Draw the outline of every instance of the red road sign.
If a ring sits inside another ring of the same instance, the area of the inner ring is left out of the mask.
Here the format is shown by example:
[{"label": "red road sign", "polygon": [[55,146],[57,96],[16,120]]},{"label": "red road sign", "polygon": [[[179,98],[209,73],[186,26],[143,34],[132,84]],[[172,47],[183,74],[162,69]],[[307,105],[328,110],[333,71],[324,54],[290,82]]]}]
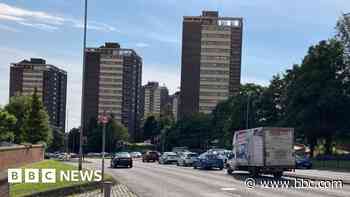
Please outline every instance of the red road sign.
[{"label": "red road sign", "polygon": [[105,112],[104,114],[103,112],[103,114],[99,116],[99,122],[105,124],[109,123],[108,122],[108,117]]}]

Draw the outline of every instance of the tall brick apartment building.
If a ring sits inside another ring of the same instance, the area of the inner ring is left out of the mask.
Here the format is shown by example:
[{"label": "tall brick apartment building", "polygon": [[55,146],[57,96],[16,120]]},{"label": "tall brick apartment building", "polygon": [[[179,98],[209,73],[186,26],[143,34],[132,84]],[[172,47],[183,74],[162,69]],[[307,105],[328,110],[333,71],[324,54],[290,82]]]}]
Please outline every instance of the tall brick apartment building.
[{"label": "tall brick apartment building", "polygon": [[29,59],[31,60],[24,60],[17,63],[12,63],[10,66],[10,97],[18,95],[32,95],[36,87],[38,94],[42,99],[44,105],[49,114],[50,122],[51,126],[58,128],[62,131],[66,130],[65,129],[66,115],[66,101],[67,79],[67,72],[53,65],[47,64],[44,59],[34,58]]},{"label": "tall brick apartment building", "polygon": [[242,36],[243,27],[242,18],[230,17],[220,17],[218,12],[210,11],[203,11],[201,16],[185,16],[183,20],[181,76],[180,111],[180,118],[198,112],[211,113],[219,101],[224,100],[238,92],[240,84],[241,66]]},{"label": "tall brick apartment building", "polygon": [[113,114],[115,120],[121,123],[127,128],[132,139],[136,139],[139,131],[141,116],[142,118],[142,111],[140,105],[142,66],[142,59],[133,49],[122,49],[118,43],[105,43],[105,45],[97,48],[87,48],[86,52],[86,64],[84,76],[83,107],[82,114],[84,131],[85,133],[90,121],[105,111],[109,114]]}]

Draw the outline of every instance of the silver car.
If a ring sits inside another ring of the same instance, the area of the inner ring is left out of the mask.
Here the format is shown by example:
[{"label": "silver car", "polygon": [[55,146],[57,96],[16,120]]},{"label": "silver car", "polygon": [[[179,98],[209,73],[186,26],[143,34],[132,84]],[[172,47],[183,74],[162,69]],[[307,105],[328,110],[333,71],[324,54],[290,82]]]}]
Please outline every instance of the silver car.
[{"label": "silver car", "polygon": [[172,152],[164,152],[159,159],[159,164],[164,164],[177,163],[178,159],[178,155],[176,153]]},{"label": "silver car", "polygon": [[177,163],[178,166],[192,166],[195,161],[197,160],[199,155],[197,153],[189,152],[184,152],[180,154]]}]

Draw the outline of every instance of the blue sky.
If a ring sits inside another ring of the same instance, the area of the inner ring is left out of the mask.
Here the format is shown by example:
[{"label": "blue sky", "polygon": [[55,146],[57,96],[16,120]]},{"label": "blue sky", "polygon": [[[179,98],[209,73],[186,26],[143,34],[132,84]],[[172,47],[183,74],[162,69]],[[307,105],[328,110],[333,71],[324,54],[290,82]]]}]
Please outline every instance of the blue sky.
[{"label": "blue sky", "polygon": [[[281,72],[295,63],[300,63],[309,46],[323,39],[328,39],[334,35],[336,21],[343,12],[350,12],[350,0],[296,0],[292,1],[278,0],[145,0],[89,0],[89,11],[88,15],[89,25],[87,40],[88,46],[94,47],[102,45],[106,41],[115,41],[120,43],[122,47],[135,49],[143,58],[144,62],[143,71],[143,84],[152,79],[166,85],[172,93],[179,87],[180,77],[182,17],[186,15],[193,16],[200,15],[202,10],[217,10],[221,16],[236,16],[244,18],[244,24],[242,64],[242,83],[251,82],[267,85],[273,74]],[[5,105],[8,101],[9,83],[9,63],[32,57],[41,57],[46,59],[48,63],[56,65],[68,71],[68,108],[69,127],[78,126],[80,118],[81,80],[82,64],[82,40],[83,0],[0,0],[0,105]]]}]

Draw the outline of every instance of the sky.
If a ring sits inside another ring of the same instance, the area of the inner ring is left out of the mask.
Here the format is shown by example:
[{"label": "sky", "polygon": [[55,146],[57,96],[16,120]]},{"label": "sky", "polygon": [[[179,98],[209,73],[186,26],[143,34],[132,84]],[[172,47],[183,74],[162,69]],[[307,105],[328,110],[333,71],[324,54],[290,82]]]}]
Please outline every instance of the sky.
[{"label": "sky", "polygon": [[[244,21],[243,38],[242,65],[242,83],[256,83],[267,86],[272,76],[289,68],[294,64],[299,64],[310,46],[321,40],[328,39],[335,35],[335,25],[338,18],[344,13],[350,12],[350,0],[296,0],[290,1],[278,0],[144,0],[88,0],[88,22],[87,47],[98,47],[109,41],[120,43],[122,48],[133,48],[143,59],[143,73],[142,80],[144,84],[148,81],[158,81],[168,87],[171,93],[179,90],[181,75],[181,48],[182,22],[183,16],[199,16],[203,10],[219,11],[219,16],[242,17]],[[68,128],[79,126],[80,120],[82,73],[82,52],[84,0],[0,0],[0,106],[7,104],[9,99],[9,64],[33,57],[45,58],[47,63],[60,67],[68,72],[68,90],[67,94]]]}]

